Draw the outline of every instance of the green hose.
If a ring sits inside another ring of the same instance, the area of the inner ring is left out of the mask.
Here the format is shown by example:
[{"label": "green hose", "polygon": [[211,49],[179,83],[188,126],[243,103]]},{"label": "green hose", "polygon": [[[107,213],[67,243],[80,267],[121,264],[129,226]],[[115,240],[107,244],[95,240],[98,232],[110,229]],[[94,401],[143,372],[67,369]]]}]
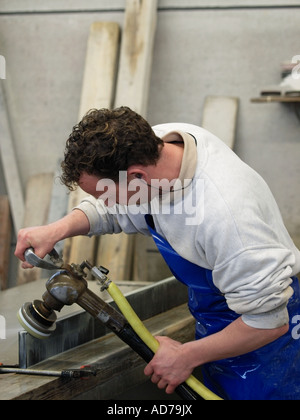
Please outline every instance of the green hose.
[{"label": "green hose", "polygon": [[[117,286],[112,282],[111,282],[108,287],[107,291],[116,303],[123,314],[133,329],[145,344],[155,353],[158,351],[159,346],[158,342],[147,329],[135,312],[123,294]],[[218,401],[223,400],[215,394],[197,380],[194,376],[190,376],[190,378],[186,382],[186,384],[205,400],[209,400]]]}]

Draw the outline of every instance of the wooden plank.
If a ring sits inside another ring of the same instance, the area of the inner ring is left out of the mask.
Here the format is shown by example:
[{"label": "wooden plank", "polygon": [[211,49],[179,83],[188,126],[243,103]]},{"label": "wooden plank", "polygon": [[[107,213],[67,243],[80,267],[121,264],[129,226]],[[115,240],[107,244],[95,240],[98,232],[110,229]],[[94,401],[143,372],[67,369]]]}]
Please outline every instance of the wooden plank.
[{"label": "wooden plank", "polygon": [[[25,213],[23,227],[41,226],[47,224],[49,208],[50,207],[51,193],[53,185],[53,173],[47,173],[43,174],[40,174],[30,177],[27,184],[26,194]],[[37,268],[30,270],[23,270],[20,263],[18,278],[17,283],[19,285],[38,280],[41,274],[41,270]]]},{"label": "wooden plank", "polygon": [[[48,215],[47,224],[50,224],[62,218],[67,214],[68,210],[69,194],[67,188],[61,183],[59,178],[61,173],[61,166],[60,161],[57,164],[56,169],[54,175],[53,184],[50,203]],[[61,241],[55,245],[55,248],[60,255],[63,255],[64,241]]]},{"label": "wooden plank", "polygon": [[84,77],[79,115],[80,120],[88,110],[92,108],[100,109],[103,108],[111,108],[113,102],[113,98],[115,87],[115,79],[119,49],[120,29],[118,24],[113,22],[96,22],[91,25],[88,43]]},{"label": "wooden plank", "polygon": [[124,33],[122,43],[116,95],[115,107],[126,105],[145,117],[146,118],[152,66],[153,52],[156,29],[157,17],[157,0],[126,0],[126,9],[124,29]]},{"label": "wooden plank", "polygon": [[142,235],[137,235],[137,244],[135,248],[134,260],[133,273],[133,278],[135,281],[158,282],[165,278],[172,276],[171,272],[160,253],[153,239]]},{"label": "wooden plank", "polygon": [[232,149],[234,148],[235,140],[237,119],[238,113],[239,103],[239,99],[235,97],[213,96],[208,96],[205,101],[203,114],[202,127],[209,131],[218,137],[222,140]]},{"label": "wooden plank", "polygon": [[133,257],[135,241],[135,235],[128,235],[124,233],[122,233],[115,235],[105,235],[100,238],[97,254],[97,265],[101,265],[107,267],[109,270],[109,276],[112,281],[121,281],[132,280],[132,273]]},{"label": "wooden plank", "polygon": [[11,132],[8,115],[7,113],[2,83],[0,83],[0,131],[1,135],[0,148],[0,152],[7,190],[10,202],[12,216],[14,228],[16,233],[21,229],[23,222],[25,209],[24,204],[23,190],[21,184],[17,161],[15,154]]},{"label": "wooden plank", "polygon": [[7,196],[0,196],[0,218],[1,222],[0,229],[0,290],[4,290],[7,289],[8,282],[9,266],[9,260],[11,241],[12,228],[10,212],[9,199]]},{"label": "wooden plank", "polygon": [[[127,106],[145,117],[147,113],[147,108],[152,65],[153,50],[156,30],[157,14],[157,0],[127,0],[125,17],[124,30],[121,47],[120,62],[117,84],[115,107]],[[111,279],[124,280],[131,278],[132,274],[133,250],[139,246],[139,235],[128,235],[122,233],[118,235],[108,235],[101,238],[99,250],[97,256],[97,261],[103,265],[107,265],[110,270]]]},{"label": "wooden plank", "polygon": [[[115,87],[115,79],[118,60],[120,30],[117,23],[105,22],[96,22],[91,25],[88,43],[84,76],[79,114],[79,120],[81,120],[84,114],[91,109],[111,108],[113,100]],[[84,260],[88,260],[93,264],[96,244],[96,238],[90,238],[82,237],[71,238],[65,241],[64,252],[64,258],[66,262],[80,263]],[[69,205],[69,211],[81,202],[82,199],[88,195],[79,188],[76,191],[70,194]]]},{"label": "wooden plank", "polygon": [[53,178],[51,197],[49,210],[48,215],[47,223],[49,224],[54,222],[63,217],[67,214],[68,202],[68,191],[66,187],[61,183],[59,178],[61,171],[60,162],[58,162],[54,175],[54,180]]},{"label": "wooden plank", "polygon": [[[16,375],[0,375],[0,382],[1,393],[0,400],[66,400],[74,398],[96,388],[100,399],[112,399],[122,392],[147,380],[143,373],[145,362],[117,337],[110,334],[102,338],[98,339],[52,358],[35,366],[35,368],[45,370],[59,370],[77,368],[83,365],[95,365],[99,371],[98,375],[85,381],[79,380],[68,381],[59,379]],[[188,342],[194,339],[195,322],[186,305],[183,305],[145,321],[145,326],[156,336],[166,336],[181,342]]]}]

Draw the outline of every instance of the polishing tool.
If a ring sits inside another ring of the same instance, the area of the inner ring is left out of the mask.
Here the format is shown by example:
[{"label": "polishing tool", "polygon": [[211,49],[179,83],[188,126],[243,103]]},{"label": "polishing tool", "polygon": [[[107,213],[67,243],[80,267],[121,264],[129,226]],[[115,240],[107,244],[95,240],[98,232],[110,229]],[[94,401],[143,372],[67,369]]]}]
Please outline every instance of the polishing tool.
[{"label": "polishing tool", "polygon": [[[98,321],[117,335],[121,340],[127,344],[148,363],[152,360],[158,347],[158,342],[144,326],[116,285],[107,278],[108,271],[102,267],[93,267],[87,260],[81,264],[61,265],[61,269],[46,282],[46,291],[42,297],[43,301],[36,300],[32,303],[25,303],[19,311],[18,318],[21,324],[28,333],[39,339],[46,339],[55,331],[57,318],[55,311],[60,311],[65,306],[70,306],[76,303]],[[208,399],[221,399],[192,377],[189,379],[191,386],[185,382],[176,388],[176,392],[184,399],[195,400],[201,397]],[[101,284],[103,289],[107,289],[115,300],[120,309],[121,313],[90,290],[86,279],[87,275],[84,269],[88,269]],[[42,262],[31,249],[28,257],[34,264],[41,266]]]},{"label": "polishing tool", "polygon": [[[24,329],[31,335],[38,339],[43,340],[49,338],[56,329],[56,325],[57,317],[54,311],[61,309],[63,305],[58,304],[55,301],[52,306],[47,305],[46,301],[35,300],[33,303],[25,303],[20,309],[17,315],[18,320]],[[35,253],[33,248],[28,248],[25,252],[24,256],[26,261],[33,266],[51,271],[53,270],[57,270],[63,266],[65,263],[54,248],[48,255],[50,258],[51,262],[48,262],[38,257]]]},{"label": "polishing tool", "polygon": [[54,311],[47,309],[43,301],[36,300],[32,303],[25,303],[20,309],[17,315],[18,320],[24,329],[31,335],[38,339],[43,340],[49,338],[56,329],[56,324],[57,317]]}]

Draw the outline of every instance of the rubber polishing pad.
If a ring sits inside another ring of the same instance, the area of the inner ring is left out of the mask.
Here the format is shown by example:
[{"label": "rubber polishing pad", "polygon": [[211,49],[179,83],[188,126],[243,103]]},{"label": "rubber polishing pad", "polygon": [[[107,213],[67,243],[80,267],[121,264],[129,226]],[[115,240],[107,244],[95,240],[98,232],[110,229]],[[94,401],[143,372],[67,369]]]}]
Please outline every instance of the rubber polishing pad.
[{"label": "rubber polishing pad", "polygon": [[43,340],[49,338],[56,328],[55,322],[56,320],[56,315],[51,321],[47,320],[43,320],[39,313],[36,310],[34,304],[39,301],[35,301],[34,303],[25,303],[19,311],[17,317],[20,323],[25,330],[32,336],[38,339]]}]

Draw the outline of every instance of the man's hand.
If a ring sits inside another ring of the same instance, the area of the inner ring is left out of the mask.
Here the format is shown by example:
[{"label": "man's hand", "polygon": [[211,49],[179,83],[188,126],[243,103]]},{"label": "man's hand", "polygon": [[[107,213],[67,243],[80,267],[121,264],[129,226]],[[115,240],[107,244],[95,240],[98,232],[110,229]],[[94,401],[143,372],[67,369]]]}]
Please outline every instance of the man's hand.
[{"label": "man's hand", "polygon": [[35,227],[23,229],[19,232],[17,244],[15,252],[16,257],[23,261],[22,268],[26,269],[31,268],[33,267],[25,261],[24,252],[29,248],[33,248],[36,255],[43,259],[54,247],[57,241],[53,234],[52,229],[48,226],[44,226],[40,227]]},{"label": "man's hand", "polygon": [[217,333],[202,339],[192,342],[181,344],[168,338],[162,337],[156,337],[160,344],[159,350],[153,359],[146,368],[144,372],[146,376],[151,376],[153,383],[157,384],[160,389],[166,388],[167,394],[173,393],[176,387],[187,380],[190,376],[195,368],[214,361],[232,358],[252,352],[273,342],[288,332],[290,325],[285,325],[281,327],[269,330],[263,329],[256,329],[246,325],[240,317],[223,330]]},{"label": "man's hand", "polygon": [[23,261],[22,268],[32,268],[32,266],[25,261],[24,253],[28,248],[32,247],[34,250],[37,256],[43,259],[55,246],[57,242],[64,239],[80,235],[87,235],[90,229],[89,221],[86,215],[81,210],[73,210],[71,213],[58,221],[46,226],[35,227],[23,229],[19,232],[17,244],[15,252],[16,257]]},{"label": "man's hand", "polygon": [[187,380],[191,375],[194,369],[189,363],[182,353],[183,345],[178,342],[166,337],[156,337],[160,345],[159,349],[155,356],[145,369],[144,372],[146,376],[151,376],[152,383],[157,384],[159,389],[166,389],[166,394],[172,394],[178,386]]}]

